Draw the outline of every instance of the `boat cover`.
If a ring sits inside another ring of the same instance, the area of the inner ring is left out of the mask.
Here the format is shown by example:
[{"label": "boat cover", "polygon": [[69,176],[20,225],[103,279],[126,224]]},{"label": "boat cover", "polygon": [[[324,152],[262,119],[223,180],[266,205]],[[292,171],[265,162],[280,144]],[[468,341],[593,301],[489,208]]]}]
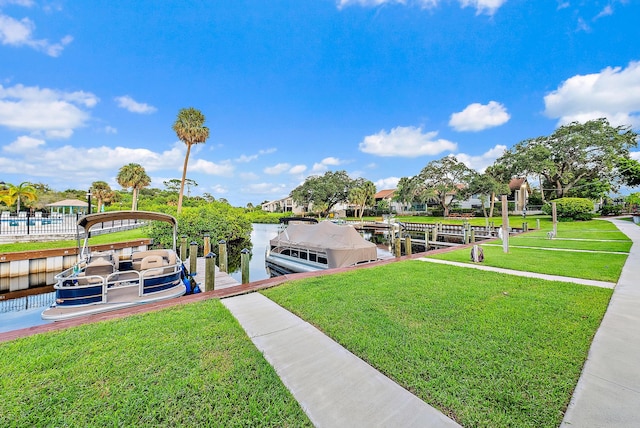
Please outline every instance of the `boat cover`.
[{"label": "boat cover", "polygon": [[286,228],[270,241],[271,248],[282,247],[302,248],[317,251],[326,251],[329,268],[350,266],[359,263],[377,260],[377,248],[375,244],[366,240],[351,225],[338,225],[328,221],[324,221],[317,224],[308,224],[290,223]]}]

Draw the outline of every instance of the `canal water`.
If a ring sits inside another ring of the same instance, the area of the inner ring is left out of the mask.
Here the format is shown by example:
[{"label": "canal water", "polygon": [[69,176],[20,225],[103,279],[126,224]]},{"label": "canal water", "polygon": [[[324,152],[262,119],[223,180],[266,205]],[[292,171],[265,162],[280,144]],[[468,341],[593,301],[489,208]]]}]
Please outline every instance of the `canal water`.
[{"label": "canal water", "polygon": [[[251,241],[252,247],[249,268],[249,278],[251,282],[269,278],[265,265],[265,254],[269,244],[269,241],[277,235],[279,226],[278,224],[253,224],[253,229],[251,233]],[[40,315],[44,307],[25,310],[0,313],[0,332],[4,332],[27,327],[49,323],[41,319]],[[240,283],[242,280],[242,273],[240,268],[229,274]],[[365,236],[368,240],[371,236]]]}]

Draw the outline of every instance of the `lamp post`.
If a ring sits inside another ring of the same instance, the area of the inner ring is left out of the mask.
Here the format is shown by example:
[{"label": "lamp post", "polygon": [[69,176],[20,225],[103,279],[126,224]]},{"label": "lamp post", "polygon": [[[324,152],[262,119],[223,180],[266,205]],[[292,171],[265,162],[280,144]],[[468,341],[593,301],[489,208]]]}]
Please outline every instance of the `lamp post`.
[{"label": "lamp post", "polygon": [[86,194],[88,204],[87,213],[87,214],[91,214],[92,206],[91,198],[92,194],[91,192],[91,188],[90,187]]}]

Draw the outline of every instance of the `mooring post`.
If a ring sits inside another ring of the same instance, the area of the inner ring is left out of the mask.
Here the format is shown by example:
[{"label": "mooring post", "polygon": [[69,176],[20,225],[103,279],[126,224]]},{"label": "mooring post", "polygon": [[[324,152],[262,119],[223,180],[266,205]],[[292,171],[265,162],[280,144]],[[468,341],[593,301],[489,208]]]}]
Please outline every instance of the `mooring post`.
[{"label": "mooring post", "polygon": [[246,284],[250,282],[249,274],[250,270],[249,271],[250,259],[250,251],[246,248],[241,251],[241,264],[242,280],[242,284]]},{"label": "mooring post", "polygon": [[557,237],[557,211],[556,202],[552,202],[552,212],[553,232],[553,236],[554,238]]},{"label": "mooring post", "polygon": [[540,219],[536,219],[536,227],[539,231],[540,227]]},{"label": "mooring post", "polygon": [[210,234],[206,233],[205,232],[203,239],[203,254],[209,254],[211,251],[211,247]]},{"label": "mooring post", "polygon": [[190,243],[189,252],[189,273],[194,275],[197,271],[197,255],[198,247],[197,242],[193,241]]},{"label": "mooring post", "polygon": [[180,239],[180,258],[183,262],[186,261],[187,255],[187,237],[186,235],[182,235]]},{"label": "mooring post", "polygon": [[395,238],[394,251],[395,249],[395,257],[401,257],[401,239],[399,236]]},{"label": "mooring post", "polygon": [[472,229],[470,232],[470,239],[471,243],[475,243],[476,242],[475,237],[475,230]]},{"label": "mooring post", "polygon": [[216,253],[209,252],[205,257],[205,291],[213,291],[215,288],[215,279],[216,257]]},{"label": "mooring post", "polygon": [[508,207],[507,196],[503,194],[501,198],[502,212],[502,230],[503,250],[504,254],[509,252],[509,226]]},{"label": "mooring post", "polygon": [[219,267],[220,271],[225,272],[227,272],[227,249],[226,242],[225,240],[221,240],[217,243],[219,244],[218,248],[219,252],[219,261],[218,259]]},{"label": "mooring post", "polygon": [[429,245],[430,229],[427,228],[425,232],[425,252],[428,251],[429,251]]},{"label": "mooring post", "polygon": [[410,234],[405,237],[405,255],[410,256],[411,256],[412,253],[411,240]]},{"label": "mooring post", "polygon": [[523,222],[522,225],[522,230],[523,232],[527,232],[528,230],[528,224],[527,222]]},{"label": "mooring post", "polygon": [[433,243],[437,242],[438,238],[438,225],[437,223],[433,231],[432,241],[435,242]]}]

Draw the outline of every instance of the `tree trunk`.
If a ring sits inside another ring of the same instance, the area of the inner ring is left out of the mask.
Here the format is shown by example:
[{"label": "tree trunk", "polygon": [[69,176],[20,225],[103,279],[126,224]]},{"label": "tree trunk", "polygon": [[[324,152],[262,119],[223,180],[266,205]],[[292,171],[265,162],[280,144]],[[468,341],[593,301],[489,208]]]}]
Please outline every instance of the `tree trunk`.
[{"label": "tree trunk", "polygon": [[133,196],[132,205],[132,211],[136,211],[137,210],[137,206],[138,190],[136,187],[133,187],[132,198]]},{"label": "tree trunk", "polygon": [[183,170],[180,188],[177,209],[177,214],[180,214],[182,209],[183,197],[186,175],[188,165],[188,161],[190,154],[191,144],[187,143],[187,150],[183,166]]},{"label": "tree trunk", "polygon": [[543,181],[541,176],[539,176],[539,180],[541,195],[541,199],[544,205],[546,202],[543,185]]},{"label": "tree trunk", "polygon": [[495,206],[495,192],[491,192],[490,201],[490,208],[489,217],[493,217],[494,210]]}]

